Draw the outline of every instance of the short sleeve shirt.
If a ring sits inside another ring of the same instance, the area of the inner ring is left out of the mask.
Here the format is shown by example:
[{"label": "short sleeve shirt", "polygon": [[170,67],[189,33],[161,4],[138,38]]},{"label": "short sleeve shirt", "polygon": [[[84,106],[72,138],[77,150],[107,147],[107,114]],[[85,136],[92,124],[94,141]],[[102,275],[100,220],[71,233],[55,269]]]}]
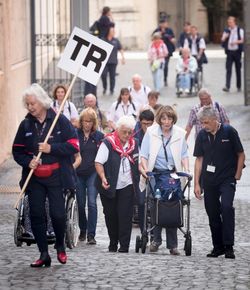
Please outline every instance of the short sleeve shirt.
[{"label": "short sleeve shirt", "polygon": [[[202,127],[201,123],[197,116],[198,113],[201,108],[201,105],[199,104],[193,107],[190,112],[188,121],[187,125],[192,128],[194,125],[195,127],[195,136],[196,138],[198,134]],[[219,103],[215,102],[213,102],[213,108],[215,109],[219,122],[224,123],[229,123],[229,119],[224,108]]]},{"label": "short sleeve shirt", "polygon": [[[236,130],[232,126],[228,125],[221,125],[220,129],[219,129],[215,135],[207,132],[203,129],[198,134],[195,144],[194,153],[193,155],[197,157],[203,157],[202,172],[202,179],[204,184],[211,185],[217,185],[227,179],[234,178],[237,166],[237,161],[238,159],[237,154],[244,151],[240,139]],[[211,172],[207,170],[208,165],[215,166],[215,172]]]},{"label": "short sleeve shirt", "polygon": [[[78,119],[79,117],[79,115],[75,106],[74,103],[67,101],[66,102],[62,112],[65,117],[70,120],[73,119]],[[55,111],[57,113],[60,107],[60,106],[57,101],[56,101],[52,103],[52,107]]]},{"label": "short sleeve shirt", "polygon": [[[131,167],[128,158],[124,157],[121,160],[118,177],[116,188],[116,189],[120,189],[124,188],[133,183],[131,173]],[[109,155],[109,151],[107,146],[103,143],[102,142],[97,153],[97,155],[95,159],[95,162],[102,164],[106,163],[108,159]],[[127,142],[124,147],[124,149],[128,146]]]}]

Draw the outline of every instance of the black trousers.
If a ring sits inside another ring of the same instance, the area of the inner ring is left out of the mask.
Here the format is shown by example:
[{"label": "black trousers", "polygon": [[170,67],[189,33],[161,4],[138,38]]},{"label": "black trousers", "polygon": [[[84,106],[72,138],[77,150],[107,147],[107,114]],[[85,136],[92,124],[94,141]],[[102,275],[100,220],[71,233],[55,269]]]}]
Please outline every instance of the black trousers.
[{"label": "black trousers", "polygon": [[103,207],[103,211],[105,216],[105,220],[110,240],[110,245],[114,247],[117,246],[118,242],[120,243],[120,247],[124,249],[128,249],[129,247],[131,235],[132,227],[133,204],[134,198],[134,192],[133,187],[134,186],[130,185],[122,189],[117,190],[115,198],[110,199],[105,196],[101,194],[101,199]]},{"label": "black trousers", "polygon": [[101,77],[102,79],[103,88],[106,92],[107,88],[107,79],[109,73],[110,83],[110,92],[114,92],[115,84],[116,70],[117,64],[106,64],[106,65],[104,69]]},{"label": "black trousers", "polygon": [[235,63],[236,77],[236,85],[238,89],[241,89],[241,53],[238,51],[227,51],[226,66],[226,86],[229,90],[231,83],[232,69],[233,63]]},{"label": "black trousers", "polygon": [[165,57],[164,72],[164,81],[166,84],[168,76],[168,71],[169,61],[170,57],[168,56],[169,57]]},{"label": "black trousers", "polygon": [[45,204],[46,196],[48,196],[49,204],[49,209],[52,222],[56,238],[56,247],[59,252],[65,250],[64,240],[65,234],[66,220],[65,205],[65,201],[62,188],[60,182],[58,171],[57,169],[51,177],[45,178],[38,178],[34,176],[31,179],[28,188],[28,193],[30,208],[31,227],[40,252],[47,252],[48,250],[47,236],[46,233],[47,228],[46,217]]},{"label": "black trousers", "polygon": [[204,183],[204,194],[205,208],[209,219],[209,223],[212,237],[212,240],[214,248],[221,248],[227,245],[234,245],[235,216],[235,212],[234,210],[233,203],[235,192],[235,179],[225,181],[217,186],[209,186]]}]

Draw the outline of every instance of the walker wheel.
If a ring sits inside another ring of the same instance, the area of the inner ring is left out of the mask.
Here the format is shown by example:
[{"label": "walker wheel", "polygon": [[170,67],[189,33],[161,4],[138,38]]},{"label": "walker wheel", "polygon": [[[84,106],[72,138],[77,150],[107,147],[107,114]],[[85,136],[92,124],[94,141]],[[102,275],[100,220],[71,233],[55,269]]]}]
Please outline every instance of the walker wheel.
[{"label": "walker wheel", "polygon": [[146,248],[148,240],[148,237],[146,236],[142,236],[142,243],[141,250],[143,254],[146,252]]},{"label": "walker wheel", "polygon": [[190,234],[189,233],[186,237],[184,249],[186,256],[191,256],[192,250],[192,239]]},{"label": "walker wheel", "polygon": [[138,253],[139,253],[139,250],[141,246],[141,240],[140,236],[136,236],[136,237],[135,252]]}]

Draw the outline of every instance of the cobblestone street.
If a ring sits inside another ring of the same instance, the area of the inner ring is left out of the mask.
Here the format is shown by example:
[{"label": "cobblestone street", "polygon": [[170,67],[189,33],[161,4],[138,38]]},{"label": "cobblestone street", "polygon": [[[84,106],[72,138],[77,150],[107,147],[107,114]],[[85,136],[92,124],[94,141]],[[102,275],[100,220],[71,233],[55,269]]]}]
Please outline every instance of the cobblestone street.
[{"label": "cobblestone street", "polygon": [[[96,238],[97,245],[88,245],[84,242],[79,242],[77,247],[67,251],[69,258],[66,265],[60,265],[56,258],[56,251],[50,246],[52,264],[50,268],[31,269],[28,265],[39,256],[36,245],[16,247],[13,238],[13,228],[16,212],[13,207],[17,197],[17,193],[9,193],[4,188],[17,187],[21,169],[10,159],[0,166],[0,258],[0,289],[48,290],[52,289],[61,290],[68,289],[72,290],[85,289],[119,289],[134,290],[141,289],[145,290],[164,289],[223,289],[227,290],[234,289],[241,290],[250,289],[250,232],[249,228],[250,206],[250,163],[247,159],[242,179],[238,185],[235,199],[236,217],[235,246],[236,260],[225,259],[223,255],[218,258],[207,258],[206,254],[212,249],[209,226],[203,203],[195,199],[191,190],[191,217],[192,255],[188,258],[183,250],[184,242],[183,234],[179,231],[179,244],[180,256],[171,256],[166,248],[165,239],[157,253],[149,253],[148,247],[145,254],[135,252],[135,243],[136,235],[139,235],[139,228],[134,225],[129,253],[108,253],[108,238],[99,197],[98,198],[98,221]],[[214,99],[225,106],[229,116],[231,124],[237,129],[241,138],[247,158],[250,153],[250,132],[248,126],[250,120],[249,107],[243,106],[243,93],[236,93],[234,75],[232,92],[227,94],[222,92],[225,75],[224,69],[225,61],[224,56],[221,50],[208,50],[209,63],[204,72],[204,84],[212,93]],[[119,75],[117,81],[115,97],[105,96],[99,96],[99,105],[106,110],[117,97],[120,88],[131,84],[131,75],[137,72],[143,76],[144,83],[152,87],[152,80],[147,61],[142,54],[127,54],[127,64],[118,68]],[[176,98],[175,91],[175,73],[170,73],[169,80],[169,87],[163,89],[160,100],[161,104],[177,104],[176,108],[179,119],[177,124],[184,127],[191,107],[198,102],[197,98]],[[189,138],[191,166],[192,170],[194,161],[192,156],[193,146],[193,134]],[[170,60],[170,72],[174,71],[176,58]],[[98,92],[103,91],[99,85]]]}]

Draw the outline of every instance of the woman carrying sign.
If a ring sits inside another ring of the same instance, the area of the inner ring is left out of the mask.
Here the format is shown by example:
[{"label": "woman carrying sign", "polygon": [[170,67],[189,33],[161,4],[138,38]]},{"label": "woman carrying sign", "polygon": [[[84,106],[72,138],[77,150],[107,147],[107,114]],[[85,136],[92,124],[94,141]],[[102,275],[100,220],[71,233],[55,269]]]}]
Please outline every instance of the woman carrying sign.
[{"label": "woman carrying sign", "polygon": [[[61,113],[47,144],[43,142],[49,130],[56,115],[54,111],[51,107],[51,100],[45,91],[37,84],[33,84],[23,92],[23,102],[28,112],[25,118],[21,123],[16,134],[12,150],[15,161],[22,167],[22,177],[20,183],[22,187],[31,169],[35,170],[26,189],[26,193],[29,199],[31,222],[32,229],[41,257],[29,266],[34,267],[51,266],[51,259],[48,252],[48,246],[46,232],[46,223],[45,202],[48,196],[50,213],[56,238],[57,259],[60,263],[65,264],[67,260],[64,243],[66,220],[64,194],[64,190],[75,188],[75,173],[73,167],[74,154],[79,151],[79,144],[75,130],[68,119]],[[35,158],[39,152],[43,153],[39,163]]]}]

